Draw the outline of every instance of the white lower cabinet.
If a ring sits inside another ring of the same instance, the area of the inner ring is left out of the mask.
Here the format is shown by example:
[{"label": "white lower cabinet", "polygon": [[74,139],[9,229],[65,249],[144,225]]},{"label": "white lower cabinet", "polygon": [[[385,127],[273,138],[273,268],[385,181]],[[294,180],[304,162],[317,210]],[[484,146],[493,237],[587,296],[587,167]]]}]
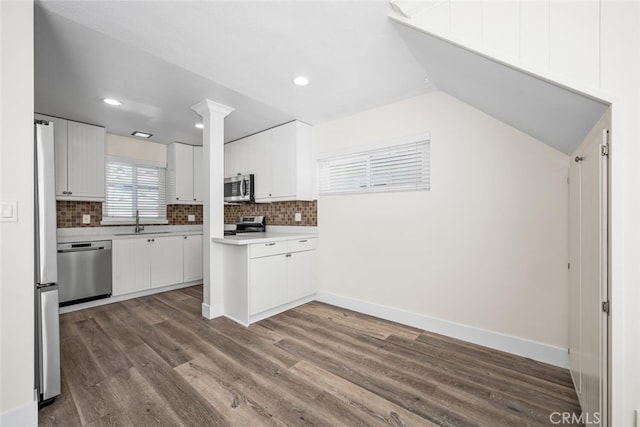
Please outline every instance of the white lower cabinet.
[{"label": "white lower cabinet", "polygon": [[[117,239],[113,240],[112,245],[113,297],[115,296],[197,280],[197,276],[202,277],[202,235],[181,236],[152,237]],[[189,269],[189,277],[185,276],[185,268]],[[198,255],[196,244],[198,240],[200,248]],[[184,247],[188,240],[186,254]]]},{"label": "white lower cabinet", "polygon": [[150,289],[151,285],[150,253],[149,248],[149,243],[146,238],[138,238],[134,239],[113,240],[112,245],[112,268],[113,284],[112,295],[115,296],[143,290]]},{"label": "white lower cabinet", "polygon": [[250,314],[252,315],[277,306],[287,302],[287,276],[288,260],[285,254],[276,255],[252,259],[250,263]]},{"label": "white lower cabinet", "polygon": [[189,235],[184,237],[184,247],[183,262],[184,266],[183,273],[183,282],[189,282],[203,279],[203,254],[202,235]]},{"label": "white lower cabinet", "polygon": [[252,316],[298,300],[316,293],[316,239],[311,239],[296,240],[250,245],[249,252],[250,256],[249,265],[248,287],[249,303],[249,315]]},{"label": "white lower cabinet", "polygon": [[152,238],[149,246],[150,254],[151,287],[153,288],[175,284],[183,282],[183,236],[172,236],[168,237]]}]

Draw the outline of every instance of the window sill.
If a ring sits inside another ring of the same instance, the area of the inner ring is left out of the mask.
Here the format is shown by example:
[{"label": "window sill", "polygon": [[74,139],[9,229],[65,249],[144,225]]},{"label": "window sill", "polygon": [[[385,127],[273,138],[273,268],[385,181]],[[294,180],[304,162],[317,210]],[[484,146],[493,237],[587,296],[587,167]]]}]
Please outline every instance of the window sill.
[{"label": "window sill", "polygon": [[[134,225],[136,224],[135,220],[131,219],[103,219],[100,224],[103,225]],[[163,219],[151,220],[147,219],[145,220],[140,220],[139,224],[144,225],[165,225],[169,223],[168,219]]]}]

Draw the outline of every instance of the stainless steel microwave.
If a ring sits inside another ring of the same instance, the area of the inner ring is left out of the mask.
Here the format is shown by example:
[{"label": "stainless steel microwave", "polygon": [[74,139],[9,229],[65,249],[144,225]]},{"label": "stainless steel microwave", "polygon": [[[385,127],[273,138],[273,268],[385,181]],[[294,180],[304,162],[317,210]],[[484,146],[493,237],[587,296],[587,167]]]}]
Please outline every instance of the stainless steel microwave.
[{"label": "stainless steel microwave", "polygon": [[255,202],[254,193],[254,174],[247,174],[245,175],[241,175],[225,178],[224,183],[224,202],[245,203],[250,203]]}]

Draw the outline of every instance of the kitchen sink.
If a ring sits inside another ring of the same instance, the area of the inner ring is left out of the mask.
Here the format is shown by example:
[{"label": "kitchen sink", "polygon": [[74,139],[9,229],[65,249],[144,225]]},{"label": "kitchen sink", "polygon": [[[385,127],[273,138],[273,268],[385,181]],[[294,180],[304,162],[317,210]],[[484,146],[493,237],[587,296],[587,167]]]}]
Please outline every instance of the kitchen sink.
[{"label": "kitchen sink", "polygon": [[114,234],[117,236],[124,236],[141,235],[139,236],[149,235],[162,234],[171,233],[171,231],[144,231],[137,233],[133,232],[125,233],[120,233]]}]

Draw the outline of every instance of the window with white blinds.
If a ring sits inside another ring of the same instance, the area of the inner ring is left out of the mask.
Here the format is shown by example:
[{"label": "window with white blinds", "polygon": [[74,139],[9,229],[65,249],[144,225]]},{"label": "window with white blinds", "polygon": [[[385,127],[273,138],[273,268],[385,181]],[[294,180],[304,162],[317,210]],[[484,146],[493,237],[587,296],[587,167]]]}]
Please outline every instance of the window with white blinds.
[{"label": "window with white blinds", "polygon": [[132,160],[114,157],[107,157],[105,166],[106,192],[103,207],[103,223],[116,222],[135,222],[136,210],[139,210],[140,222],[153,223],[166,223],[165,172],[166,168],[158,165],[141,163]]},{"label": "window with white blinds", "polygon": [[319,160],[319,167],[320,195],[372,192],[426,190],[430,190],[430,171],[429,138],[418,138],[418,141],[393,145],[381,148],[326,157]]}]

